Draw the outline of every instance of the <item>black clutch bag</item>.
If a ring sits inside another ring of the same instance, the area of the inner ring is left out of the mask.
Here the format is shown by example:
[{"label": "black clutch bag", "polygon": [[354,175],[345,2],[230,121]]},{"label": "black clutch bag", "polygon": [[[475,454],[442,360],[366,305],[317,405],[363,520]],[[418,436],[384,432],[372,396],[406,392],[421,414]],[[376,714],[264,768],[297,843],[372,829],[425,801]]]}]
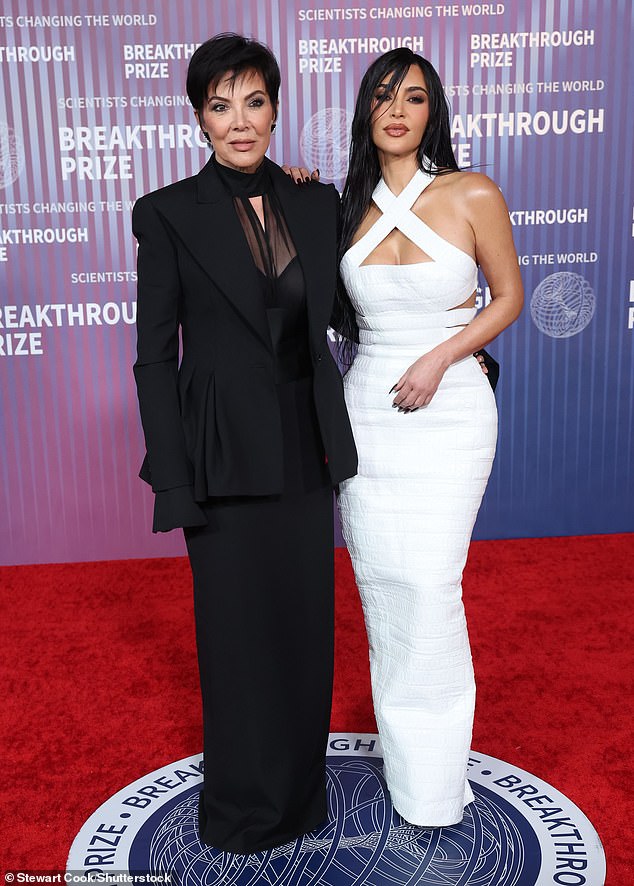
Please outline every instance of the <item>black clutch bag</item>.
[{"label": "black clutch bag", "polygon": [[499,364],[485,349],[481,349],[475,353],[474,358],[481,354],[484,359],[484,364],[487,369],[487,377],[494,392],[495,390],[499,376],[499,371],[500,369]]}]

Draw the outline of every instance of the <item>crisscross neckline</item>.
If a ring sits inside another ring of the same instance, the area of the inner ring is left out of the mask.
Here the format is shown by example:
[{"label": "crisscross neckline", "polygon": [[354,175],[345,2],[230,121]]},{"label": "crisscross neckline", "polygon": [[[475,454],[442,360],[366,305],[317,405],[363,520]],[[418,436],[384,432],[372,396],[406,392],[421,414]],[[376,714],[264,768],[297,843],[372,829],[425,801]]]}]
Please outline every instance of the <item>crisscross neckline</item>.
[{"label": "crisscross neckline", "polygon": [[[472,275],[476,266],[472,256],[439,235],[414,213],[412,207],[423,192],[436,177],[419,169],[397,196],[392,192],[382,177],[375,188],[371,198],[381,212],[380,216],[357,242],[351,246],[343,256],[358,267],[409,267],[439,263],[447,266],[461,276]],[[403,234],[429,258],[415,263],[400,264],[371,263],[364,265],[364,261],[395,228]]]}]

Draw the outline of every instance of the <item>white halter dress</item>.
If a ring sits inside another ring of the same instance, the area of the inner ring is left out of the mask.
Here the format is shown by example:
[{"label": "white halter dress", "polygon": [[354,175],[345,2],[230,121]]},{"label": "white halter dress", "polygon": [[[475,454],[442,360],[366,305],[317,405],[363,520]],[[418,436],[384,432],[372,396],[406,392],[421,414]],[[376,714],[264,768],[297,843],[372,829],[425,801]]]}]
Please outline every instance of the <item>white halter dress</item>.
[{"label": "white halter dress", "polygon": [[[466,777],[475,699],[475,685],[460,584],[472,531],[492,465],[497,437],[497,413],[492,389],[472,355],[449,366],[429,406],[407,414],[394,409],[392,387],[415,359],[455,334],[476,315],[475,309],[452,309],[466,301],[477,287],[477,266],[471,257],[435,233],[410,210],[432,177],[419,170],[398,197],[380,180],[372,198],[383,214],[367,233],[344,254],[340,272],[357,315],[360,342],[357,355],[343,382],[359,456],[359,474],[342,484],[338,499],[344,537],[349,548],[362,601],[369,643],[373,701],[384,754],[385,776],[394,807],[406,821],[426,827],[458,823],[473,795]],[[396,227],[432,260],[406,265],[362,264],[374,249]]]}]

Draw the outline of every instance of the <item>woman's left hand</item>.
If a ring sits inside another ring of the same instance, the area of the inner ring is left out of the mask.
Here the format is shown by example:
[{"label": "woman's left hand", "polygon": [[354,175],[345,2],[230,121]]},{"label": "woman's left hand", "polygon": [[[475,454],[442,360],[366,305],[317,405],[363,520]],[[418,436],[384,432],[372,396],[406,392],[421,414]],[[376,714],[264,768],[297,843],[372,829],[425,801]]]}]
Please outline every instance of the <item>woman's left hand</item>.
[{"label": "woman's left hand", "polygon": [[392,390],[397,392],[393,402],[393,407],[398,407],[400,411],[411,411],[429,405],[441,381],[447,366],[440,356],[432,351],[422,356],[406,370]]}]

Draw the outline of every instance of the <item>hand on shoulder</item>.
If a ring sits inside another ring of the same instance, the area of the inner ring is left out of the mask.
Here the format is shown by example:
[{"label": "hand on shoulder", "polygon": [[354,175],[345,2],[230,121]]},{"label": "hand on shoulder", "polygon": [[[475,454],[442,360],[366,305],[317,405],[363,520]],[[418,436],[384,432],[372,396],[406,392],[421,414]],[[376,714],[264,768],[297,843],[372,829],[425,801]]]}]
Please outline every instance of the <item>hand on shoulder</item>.
[{"label": "hand on shoulder", "polygon": [[320,174],[318,169],[313,170],[311,174],[308,169],[304,167],[292,166],[285,164],[281,164],[281,168],[287,175],[291,177],[296,184],[302,184],[320,180]]}]

